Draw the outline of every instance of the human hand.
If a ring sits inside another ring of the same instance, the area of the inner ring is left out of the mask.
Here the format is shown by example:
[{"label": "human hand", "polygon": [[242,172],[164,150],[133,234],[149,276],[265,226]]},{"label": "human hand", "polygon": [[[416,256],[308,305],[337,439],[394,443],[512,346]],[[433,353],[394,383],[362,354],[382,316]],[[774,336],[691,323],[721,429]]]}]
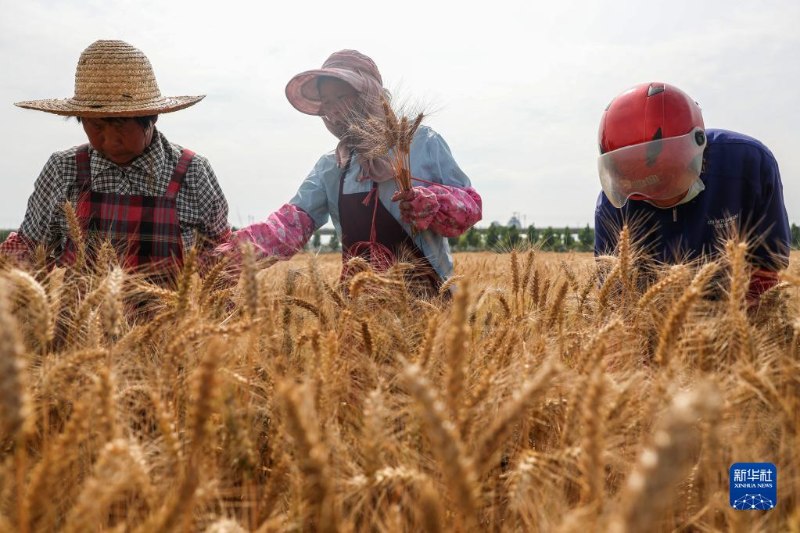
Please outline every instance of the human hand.
[{"label": "human hand", "polygon": [[439,208],[439,203],[436,194],[424,187],[413,187],[406,191],[396,191],[392,197],[392,201],[400,201],[399,205],[401,213],[401,219],[405,222],[410,224],[414,228],[421,231],[428,229]]}]

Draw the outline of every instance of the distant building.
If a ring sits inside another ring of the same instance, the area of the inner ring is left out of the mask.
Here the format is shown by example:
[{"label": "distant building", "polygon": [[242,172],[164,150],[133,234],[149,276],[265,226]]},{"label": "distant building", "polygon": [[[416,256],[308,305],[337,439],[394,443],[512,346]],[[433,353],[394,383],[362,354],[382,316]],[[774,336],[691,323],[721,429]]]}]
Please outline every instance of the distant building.
[{"label": "distant building", "polygon": [[517,229],[522,229],[522,224],[518,216],[514,214],[509,220],[506,226],[509,227],[514,227]]}]

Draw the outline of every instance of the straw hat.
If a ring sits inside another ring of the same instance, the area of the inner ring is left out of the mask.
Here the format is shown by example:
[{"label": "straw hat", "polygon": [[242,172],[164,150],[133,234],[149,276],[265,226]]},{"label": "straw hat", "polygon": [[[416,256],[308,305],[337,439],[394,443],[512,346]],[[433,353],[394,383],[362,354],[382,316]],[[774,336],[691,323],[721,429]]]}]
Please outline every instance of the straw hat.
[{"label": "straw hat", "polygon": [[175,111],[188,107],[203,99],[205,95],[191,96],[165,97],[161,95],[151,64],[145,55],[138,49],[122,41],[112,40],[98,40],[85,49],[79,58],[75,78],[75,96],[67,99],[51,99],[17,102],[16,106],[60,115],[86,117],[129,117],[153,115]]},{"label": "straw hat", "polygon": [[358,92],[375,98],[382,87],[382,79],[377,67],[373,60],[367,56],[355,50],[342,50],[332,54],[324,63],[320,69],[315,69],[303,72],[293,77],[286,86],[286,96],[290,103],[301,112],[312,115],[321,115],[321,104],[317,81],[320,76],[324,76],[336,78],[349,84]]}]

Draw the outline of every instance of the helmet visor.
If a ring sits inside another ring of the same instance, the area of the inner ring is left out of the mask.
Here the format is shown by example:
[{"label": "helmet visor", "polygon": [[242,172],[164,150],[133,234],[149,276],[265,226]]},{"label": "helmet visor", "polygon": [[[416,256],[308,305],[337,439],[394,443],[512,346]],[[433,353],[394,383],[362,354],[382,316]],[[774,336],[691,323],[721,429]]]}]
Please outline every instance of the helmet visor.
[{"label": "helmet visor", "polygon": [[696,128],[685,135],[664,139],[660,139],[625,147],[601,155],[598,160],[598,168],[602,189],[613,206],[620,208],[633,196],[651,200],[667,200],[685,193],[701,173],[703,151],[706,144],[706,139],[701,128]]}]

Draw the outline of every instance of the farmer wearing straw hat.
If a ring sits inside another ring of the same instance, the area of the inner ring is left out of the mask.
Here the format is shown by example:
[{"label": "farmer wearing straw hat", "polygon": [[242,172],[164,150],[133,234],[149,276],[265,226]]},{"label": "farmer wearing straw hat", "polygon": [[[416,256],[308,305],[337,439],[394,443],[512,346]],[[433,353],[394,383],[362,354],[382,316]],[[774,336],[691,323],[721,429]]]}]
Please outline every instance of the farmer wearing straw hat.
[{"label": "farmer wearing straw hat", "polygon": [[596,234],[595,254],[609,253],[616,247],[617,231],[625,221],[640,221],[640,244],[665,263],[716,255],[721,239],[737,233],[749,239],[748,255],[752,270],[748,300],[753,304],[765,290],[777,283],[777,272],[788,266],[790,233],[778,164],[770,150],[757,140],[739,133],[717,129],[706,129],[700,108],[694,100],[678,88],[665,83],[643,83],[624,91],[609,104],[602,117],[599,134],[600,155],[599,172],[603,191],[598,199],[595,217]]},{"label": "farmer wearing straw hat", "polygon": [[335,150],[322,156],[301,185],[293,199],[266,219],[236,232],[230,244],[221,246],[220,251],[230,251],[236,243],[251,242],[259,255],[288,258],[303,247],[315,230],[325,224],[330,216],[342,243],[344,263],[354,256],[361,256],[378,269],[385,269],[395,260],[408,260],[416,266],[410,274],[412,290],[426,296],[435,295],[442,280],[452,274],[452,259],[446,237],[458,236],[481,219],[481,199],[455,161],[444,138],[424,125],[417,129],[410,146],[410,171],[413,187],[400,193],[388,156],[369,154],[353,137],[353,126],[375,117],[384,118],[388,95],[377,67],[370,58],[354,50],[342,50],[331,55],[320,68],[298,74],[289,81],[285,91],[289,102],[302,113],[322,117],[324,125],[339,141]]},{"label": "farmer wearing straw hat", "polygon": [[72,98],[17,102],[16,106],[77,118],[82,125],[89,143],[52,154],[37,180],[22,225],[0,245],[0,253],[28,262],[36,245],[44,245],[53,260],[61,264],[70,264],[75,258],[75,246],[70,238],[63,205],[72,202],[84,236],[89,243],[107,240],[115,246],[125,266],[157,268],[180,266],[185,249],[198,244],[197,238],[213,243],[225,239],[230,231],[227,220],[228,206],[213,170],[205,158],[170,142],[155,126],[159,114],[180,110],[195,104],[205,96],[165,97],[161,95],[150,62],[141,51],[122,41],[99,40],[93,43],[80,54],[75,77],[75,94]]}]

